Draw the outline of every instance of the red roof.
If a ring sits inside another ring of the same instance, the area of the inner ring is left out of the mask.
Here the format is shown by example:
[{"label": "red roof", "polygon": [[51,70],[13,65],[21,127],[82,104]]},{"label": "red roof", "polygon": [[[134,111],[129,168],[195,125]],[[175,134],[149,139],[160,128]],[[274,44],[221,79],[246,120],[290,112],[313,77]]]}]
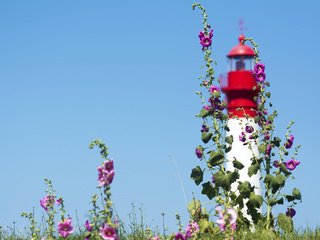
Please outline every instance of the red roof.
[{"label": "red roof", "polygon": [[244,56],[252,56],[252,58],[255,54],[253,50],[253,49],[248,46],[243,44],[243,41],[245,37],[242,35],[240,35],[239,38],[239,44],[236,46],[232,48],[232,49],[227,56],[229,57]]}]

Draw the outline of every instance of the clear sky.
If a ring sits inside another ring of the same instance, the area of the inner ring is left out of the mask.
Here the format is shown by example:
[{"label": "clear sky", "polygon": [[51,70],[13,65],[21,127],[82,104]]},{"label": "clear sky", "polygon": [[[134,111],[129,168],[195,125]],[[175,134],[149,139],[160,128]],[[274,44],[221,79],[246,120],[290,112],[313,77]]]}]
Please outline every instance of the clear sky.
[{"label": "clear sky", "polygon": [[[110,156],[115,159],[116,176],[112,186],[113,198],[118,213],[125,220],[131,209],[131,203],[145,210],[145,223],[153,227],[162,225],[161,213],[165,213],[165,222],[171,231],[175,230],[175,214],[180,212],[186,224],[187,216],[184,196],[177,172],[178,167],[188,201],[192,200],[192,194],[208,203],[190,178],[191,169],[199,163],[193,150],[201,141],[200,136],[201,120],[195,117],[201,107],[200,99],[194,92],[200,89],[197,77],[201,74],[202,56],[200,43],[197,36],[202,26],[200,12],[191,10],[192,1],[186,0],[139,1],[100,0],[27,0],[0,1],[0,190],[0,225],[9,226],[15,221],[18,226],[28,225],[20,216],[21,211],[31,211],[34,205],[39,217],[43,212],[38,203],[44,195],[45,186],[43,180],[46,176],[51,179],[58,194],[64,197],[67,211],[75,219],[76,210],[82,225],[90,206],[91,194],[96,193],[97,177],[96,168],[100,163],[98,150],[89,150],[88,146],[91,140],[99,138],[110,146]],[[303,144],[298,158],[301,162],[295,173],[296,179],[289,187],[296,186],[302,190],[303,201],[296,209],[295,223],[297,227],[313,227],[320,225],[319,208],[320,191],[319,128],[319,74],[320,4],[319,0],[293,1],[258,1],[222,0],[201,2],[207,8],[214,31],[213,48],[215,58],[218,62],[217,74],[227,72],[226,55],[237,42],[240,18],[245,22],[245,34],[256,39],[260,46],[261,56],[266,66],[267,79],[271,82],[272,100],[279,113],[277,123],[279,135],[285,134],[285,127],[290,120],[295,120],[294,131],[296,143]]]}]

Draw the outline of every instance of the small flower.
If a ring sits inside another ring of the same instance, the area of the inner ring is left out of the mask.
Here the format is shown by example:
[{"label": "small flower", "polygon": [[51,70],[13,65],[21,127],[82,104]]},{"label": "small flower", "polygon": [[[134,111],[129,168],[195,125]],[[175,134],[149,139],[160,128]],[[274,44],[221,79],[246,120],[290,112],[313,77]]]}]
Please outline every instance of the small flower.
[{"label": "small flower", "polygon": [[92,231],[93,227],[90,223],[89,220],[86,220],[85,225],[84,225],[87,231],[90,232]]},{"label": "small flower", "polygon": [[294,139],[294,136],[292,135],[291,134],[285,143],[285,148],[290,149],[292,147]]},{"label": "small flower", "polygon": [[286,160],[285,165],[288,170],[294,170],[296,167],[297,166],[300,164],[300,161],[292,159],[291,159],[287,161]]},{"label": "small flower", "polygon": [[207,105],[206,105],[202,108],[208,111],[212,110],[211,109],[211,107]]},{"label": "small flower", "polygon": [[173,239],[178,240],[186,240],[187,238],[180,232],[179,232],[175,234],[175,238]]},{"label": "small flower", "polygon": [[59,198],[55,201],[57,205],[60,205],[63,201],[63,199],[61,197]]},{"label": "small flower", "polygon": [[255,73],[264,72],[265,70],[265,65],[261,63],[257,63],[256,65],[255,63],[254,70]]},{"label": "small flower", "polygon": [[209,90],[212,95],[215,91],[219,92],[220,91],[219,87],[215,86],[216,85],[211,85]]},{"label": "small flower", "polygon": [[280,164],[278,160],[276,160],[273,162],[273,166],[277,168],[278,168]]},{"label": "small flower", "polygon": [[202,158],[203,154],[203,148],[200,146],[199,146],[195,149],[195,153],[196,155],[199,159]]},{"label": "small flower", "polygon": [[103,239],[108,240],[119,240],[119,238],[118,237],[115,229],[107,224],[104,224],[100,229],[100,235]]},{"label": "small flower", "polygon": [[203,83],[202,81],[203,86],[207,86],[209,84],[208,81],[204,80],[203,79]]},{"label": "small flower", "polygon": [[156,237],[149,238],[149,240],[160,240],[160,237],[158,236],[154,236]]},{"label": "small flower", "polygon": [[270,144],[268,144],[266,150],[266,156],[270,156],[272,148]]},{"label": "small flower", "polygon": [[247,141],[246,140],[245,134],[246,133],[242,132],[241,133],[239,136],[239,140],[243,142]]},{"label": "small flower", "polygon": [[189,224],[186,228],[186,239],[191,238],[195,233],[199,232],[199,227],[197,223],[195,222],[193,222]]},{"label": "small flower", "polygon": [[264,138],[265,140],[269,140],[270,138],[270,134],[266,132],[264,134]]},{"label": "small flower", "polygon": [[66,218],[65,220],[58,223],[58,232],[61,237],[65,238],[69,236],[69,235],[73,233],[73,228],[71,220],[71,218]]},{"label": "small flower", "polygon": [[248,133],[252,133],[254,130],[254,128],[252,126],[248,125],[245,127],[245,131]]},{"label": "small flower", "polygon": [[209,131],[209,127],[207,125],[203,124],[202,127],[201,132],[208,132]]},{"label": "small flower", "polygon": [[296,212],[293,208],[287,208],[286,214],[287,216],[292,218],[293,217],[295,216]]},{"label": "small flower", "polygon": [[212,175],[211,182],[214,183],[216,182],[216,180],[214,176],[215,175]]},{"label": "small flower", "polygon": [[255,77],[258,82],[263,82],[265,80],[266,76],[267,75],[263,72],[259,72],[255,74]]},{"label": "small flower", "polygon": [[228,208],[225,213],[222,209],[221,206],[217,206],[216,209],[217,212],[219,216],[217,223],[221,231],[225,231],[226,230],[227,222],[226,222],[227,220],[230,225],[231,230],[235,231],[236,230],[236,226],[237,214],[236,210],[232,208]]}]

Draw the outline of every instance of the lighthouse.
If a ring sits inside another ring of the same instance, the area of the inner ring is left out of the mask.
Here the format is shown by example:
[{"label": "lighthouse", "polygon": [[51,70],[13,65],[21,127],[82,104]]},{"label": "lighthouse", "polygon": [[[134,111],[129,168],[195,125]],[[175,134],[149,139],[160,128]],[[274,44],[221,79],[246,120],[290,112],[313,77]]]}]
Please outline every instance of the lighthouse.
[{"label": "lighthouse", "polygon": [[[254,118],[257,114],[257,97],[259,90],[256,80],[252,73],[255,53],[254,53],[253,49],[243,43],[245,37],[242,34],[239,38],[239,44],[232,48],[228,55],[227,54],[229,67],[228,71],[227,80],[221,87],[226,96],[228,115],[228,126],[229,130],[227,133],[228,136],[233,136],[232,148],[226,155],[227,162],[226,165],[226,170],[230,171],[234,171],[233,161],[236,159],[241,162],[244,166],[239,172],[239,181],[243,182],[248,181],[254,188],[255,194],[261,195],[260,172],[249,177],[248,170],[252,163],[253,156],[259,157],[258,145],[252,138],[253,133],[258,130],[259,126],[254,120]],[[233,183],[231,187],[232,191],[237,192],[238,183]]]}]

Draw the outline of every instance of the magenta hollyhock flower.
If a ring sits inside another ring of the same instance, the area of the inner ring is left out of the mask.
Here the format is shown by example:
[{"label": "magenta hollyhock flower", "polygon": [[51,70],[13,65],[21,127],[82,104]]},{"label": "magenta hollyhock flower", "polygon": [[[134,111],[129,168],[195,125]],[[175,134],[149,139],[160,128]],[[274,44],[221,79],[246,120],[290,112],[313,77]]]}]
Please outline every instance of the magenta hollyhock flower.
[{"label": "magenta hollyhock flower", "polygon": [[71,220],[71,218],[66,218],[65,220],[58,223],[58,232],[61,237],[65,238],[69,236],[69,235],[73,233],[73,228]]},{"label": "magenta hollyhock flower", "polygon": [[270,144],[268,144],[266,150],[266,155],[269,156],[270,156],[272,148]]},{"label": "magenta hollyhock flower", "polygon": [[292,147],[294,139],[294,136],[292,135],[291,134],[285,143],[285,148],[290,149]]},{"label": "magenta hollyhock flower", "polygon": [[212,42],[213,31],[212,29],[209,33],[209,34],[208,36],[205,32],[201,31],[199,34],[200,44],[202,45],[203,49],[207,47],[211,46]]},{"label": "magenta hollyhock flower", "polygon": [[103,239],[108,240],[119,240],[119,238],[118,237],[115,229],[107,224],[104,224],[100,229],[100,235]]},{"label": "magenta hollyhock flower", "polygon": [[202,108],[208,111],[212,110],[211,109],[211,107],[207,105],[206,105]]},{"label": "magenta hollyhock flower", "polygon": [[294,217],[296,213],[295,209],[291,208],[287,208],[286,214],[287,216],[292,218],[293,217]]},{"label": "magenta hollyhock flower", "polygon": [[186,228],[186,236],[185,234],[186,239],[191,238],[195,233],[199,232],[199,227],[197,223],[195,222],[193,222],[189,224]]},{"label": "magenta hollyhock flower", "polygon": [[173,239],[178,240],[186,240],[187,238],[180,232],[179,232],[175,234],[175,238]]},{"label": "magenta hollyhock flower", "polygon": [[248,125],[245,127],[245,131],[248,133],[252,133],[254,130],[254,128],[252,126]]},{"label": "magenta hollyhock flower", "polygon": [[263,82],[265,80],[266,76],[267,75],[263,72],[259,72],[255,74],[255,77],[258,82]]},{"label": "magenta hollyhock flower", "polygon": [[255,73],[264,72],[265,70],[265,65],[261,63],[257,63],[256,65],[255,63],[254,70]]},{"label": "magenta hollyhock flower", "polygon": [[201,147],[197,147],[195,150],[195,153],[196,155],[199,159],[202,158],[203,154],[203,149]]},{"label": "magenta hollyhock flower", "polygon": [[209,90],[212,95],[215,91],[219,92],[220,91],[219,87],[213,85],[211,86],[210,86]]},{"label": "magenta hollyhock flower", "polygon": [[88,220],[86,220],[85,225],[84,225],[87,231],[90,232],[92,231],[93,227],[90,223],[90,221]]},{"label": "magenta hollyhock flower", "polygon": [[297,166],[300,164],[300,161],[292,159],[289,160],[284,163],[287,169],[290,170],[294,170],[296,167]]},{"label": "magenta hollyhock flower", "polygon": [[276,160],[273,162],[273,166],[277,168],[278,168],[280,164],[278,160]]},{"label": "magenta hollyhock flower", "polygon": [[264,134],[264,138],[265,140],[269,140],[270,138],[270,134],[266,132]]},{"label": "magenta hollyhock flower", "polygon": [[241,133],[239,136],[239,140],[243,142],[247,141],[246,140],[245,134],[246,133],[242,132]]}]

